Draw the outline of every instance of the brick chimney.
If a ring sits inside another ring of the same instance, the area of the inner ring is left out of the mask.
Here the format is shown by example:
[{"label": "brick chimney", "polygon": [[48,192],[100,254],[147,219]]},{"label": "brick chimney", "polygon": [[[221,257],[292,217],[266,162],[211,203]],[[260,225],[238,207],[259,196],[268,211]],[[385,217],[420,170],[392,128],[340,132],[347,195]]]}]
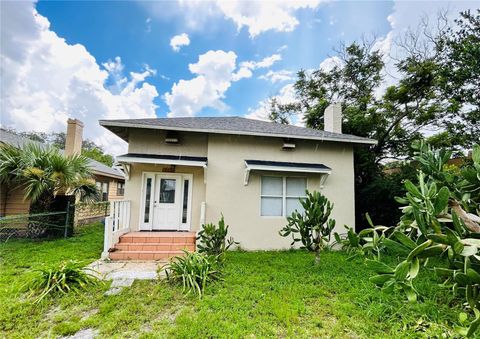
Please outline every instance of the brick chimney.
[{"label": "brick chimney", "polygon": [[74,119],[67,119],[67,129],[65,145],[65,155],[67,156],[77,154],[81,154],[83,137],[83,129],[84,125],[80,120]]},{"label": "brick chimney", "polygon": [[325,109],[324,116],[324,130],[328,132],[338,133],[342,134],[342,109],[340,103],[335,103],[330,105]]}]

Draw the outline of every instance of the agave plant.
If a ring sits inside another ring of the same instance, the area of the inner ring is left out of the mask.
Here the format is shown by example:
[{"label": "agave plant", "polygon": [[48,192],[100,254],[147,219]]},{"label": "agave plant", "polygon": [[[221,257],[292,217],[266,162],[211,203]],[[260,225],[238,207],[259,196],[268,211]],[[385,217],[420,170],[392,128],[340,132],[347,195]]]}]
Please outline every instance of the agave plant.
[{"label": "agave plant", "polygon": [[92,179],[88,163],[88,159],[80,155],[64,156],[58,149],[49,147],[44,147],[34,144],[28,144],[20,148],[17,148],[10,145],[5,145],[1,147],[0,158],[0,182],[11,188],[18,187],[23,189],[25,198],[31,200],[33,204],[38,204],[46,211],[57,194],[77,194],[83,200],[98,200],[98,192]]},{"label": "agave plant", "polygon": [[[468,202],[480,189],[474,178],[480,179],[480,146],[475,146],[473,153],[473,166],[467,167],[459,173],[478,173],[467,178],[457,177],[452,181],[444,184],[441,180],[450,176],[437,173],[432,175],[419,172],[417,185],[407,181],[405,185],[407,190],[406,196],[397,200],[405,205],[402,220],[391,236],[383,241],[385,248],[404,258],[396,267],[392,268],[378,261],[368,261],[367,263],[378,274],[370,280],[387,291],[398,289],[405,291],[409,301],[413,302],[417,301],[417,292],[412,284],[423,266],[427,265],[430,257],[444,257],[448,266],[433,268],[444,281],[443,285],[451,287],[454,293],[464,298],[475,319],[468,328],[457,329],[462,335],[471,336],[476,332],[480,324],[480,216],[473,213],[467,213],[462,207],[470,207]],[[443,171],[442,159],[431,155],[421,157],[422,163],[427,170]],[[474,208],[478,211],[478,205],[473,204]]]},{"label": "agave plant", "polygon": [[345,226],[347,233],[343,235],[336,233],[334,235],[336,242],[342,246],[342,248],[352,255],[347,259],[352,259],[357,256],[372,257],[380,260],[383,251],[385,247],[384,243],[387,239],[388,233],[391,231],[392,227],[378,225],[374,225],[368,213],[367,212],[366,218],[370,226],[369,228],[364,229],[357,234],[352,228]]},{"label": "agave plant", "polygon": [[44,299],[46,296],[60,293],[65,294],[72,291],[78,291],[86,288],[89,286],[100,284],[100,280],[97,278],[94,269],[86,268],[82,262],[70,260],[51,267],[45,267],[34,270],[35,274],[33,278],[26,283],[22,288],[30,291],[30,296],[36,296],[33,303],[37,303]]},{"label": "agave plant", "polygon": [[187,295],[191,293],[196,294],[200,298],[203,296],[206,286],[212,282],[220,279],[220,272],[217,268],[218,261],[218,257],[214,256],[209,256],[205,254],[194,252],[183,251],[185,255],[174,257],[171,262],[160,268],[160,271],[164,271],[168,280],[174,283],[181,283],[183,287],[183,292]]}]

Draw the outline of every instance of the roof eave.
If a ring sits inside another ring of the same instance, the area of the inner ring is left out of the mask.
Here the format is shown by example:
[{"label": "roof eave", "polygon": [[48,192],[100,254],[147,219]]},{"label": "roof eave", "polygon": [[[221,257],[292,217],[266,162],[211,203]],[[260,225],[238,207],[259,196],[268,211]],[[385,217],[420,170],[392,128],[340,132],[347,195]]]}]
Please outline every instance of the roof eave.
[{"label": "roof eave", "polygon": [[[99,124],[111,131],[108,127],[142,128],[145,129],[168,130],[175,131],[198,132],[203,133],[226,134],[233,135],[243,135],[256,136],[271,137],[286,138],[304,140],[329,141],[334,142],[341,142],[359,144],[377,144],[377,141],[373,139],[369,139],[365,138],[357,139],[322,137],[306,136],[290,135],[286,134],[268,133],[263,133],[243,131],[235,131],[207,129],[201,129],[178,127],[172,127],[155,125],[148,125],[131,123],[113,122],[106,120],[99,120]],[[119,137],[126,140],[120,136]]]},{"label": "roof eave", "polygon": [[117,179],[121,179],[123,180],[126,178],[119,174],[120,175],[118,175],[101,171],[97,170],[91,169],[91,172],[92,174],[102,176],[109,177]]}]

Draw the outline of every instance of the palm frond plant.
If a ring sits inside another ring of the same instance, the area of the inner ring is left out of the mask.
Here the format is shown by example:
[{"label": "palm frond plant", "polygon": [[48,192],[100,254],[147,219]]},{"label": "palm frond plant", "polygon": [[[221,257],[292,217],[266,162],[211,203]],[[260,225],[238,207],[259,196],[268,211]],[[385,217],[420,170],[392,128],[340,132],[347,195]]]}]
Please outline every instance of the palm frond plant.
[{"label": "palm frond plant", "polygon": [[96,273],[93,269],[84,267],[84,263],[77,261],[70,260],[53,266],[40,268],[34,270],[34,276],[23,286],[23,290],[29,291],[29,297],[35,296],[34,303],[38,303],[49,295],[52,295],[60,293],[65,294],[73,291],[74,292],[85,289],[90,286],[99,285],[101,282],[94,273]]},{"label": "palm frond plant", "polygon": [[221,272],[217,269],[218,261],[218,257],[205,255],[201,253],[184,251],[184,255],[173,258],[171,262],[161,267],[159,271],[165,271],[166,276],[168,281],[175,283],[182,283],[183,291],[187,296],[191,293],[201,298],[205,291],[206,286],[215,281],[219,280],[221,277]]},{"label": "palm frond plant", "polygon": [[33,205],[37,205],[39,210],[46,211],[57,195],[66,194],[66,195],[75,194],[82,200],[98,200],[99,194],[92,179],[87,157],[79,155],[65,156],[56,148],[38,145],[31,143],[18,148],[10,145],[1,146],[0,159],[0,182],[11,188],[21,188],[24,192],[24,198],[31,200]]}]

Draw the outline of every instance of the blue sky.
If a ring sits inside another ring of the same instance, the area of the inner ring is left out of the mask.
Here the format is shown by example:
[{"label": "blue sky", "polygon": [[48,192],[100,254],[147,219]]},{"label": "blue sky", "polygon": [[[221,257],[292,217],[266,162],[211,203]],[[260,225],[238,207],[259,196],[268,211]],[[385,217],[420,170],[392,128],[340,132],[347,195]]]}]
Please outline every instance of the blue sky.
[{"label": "blue sky", "polygon": [[[478,7],[478,2],[423,1],[419,2],[387,1],[354,1],[342,2],[315,0],[287,1],[237,1],[216,1],[102,1],[43,1],[1,2],[1,106],[0,125],[19,130],[65,131],[67,118],[74,117],[85,122],[85,137],[92,139],[110,152],[117,154],[125,150],[125,144],[98,125],[98,119],[236,115],[265,120],[269,98],[276,96],[282,103],[293,100],[293,86],[296,72],[301,69],[327,68],[336,62],[334,48],[342,41],[348,43],[363,37],[376,37],[376,47],[388,54],[395,52],[394,40],[410,27],[416,27],[424,16],[434,18],[440,9],[448,8],[452,20],[460,10]],[[175,46],[174,41],[184,42]]]},{"label": "blue sky", "polygon": [[[211,50],[235,51],[238,61],[258,60],[276,53],[283,46],[288,46],[281,51],[282,59],[271,67],[272,71],[285,69],[294,72],[302,68],[315,68],[332,53],[332,47],[337,46],[340,41],[352,41],[364,34],[386,35],[391,27],[386,17],[393,11],[393,2],[353,2],[327,3],[314,10],[308,9],[301,9],[296,13],[299,23],[293,32],[268,31],[251,39],[246,27],[238,30],[234,22],[220,18],[200,29],[189,27],[187,23],[175,16],[169,17],[159,17],[150,12],[149,3],[127,2],[52,2],[40,1],[37,6],[37,10],[50,21],[52,30],[65,39],[70,44],[81,43],[101,63],[118,56],[122,59],[126,72],[137,71],[147,64],[158,72],[148,80],[162,94],[169,91],[174,83],[181,79],[187,79],[193,77],[188,68],[188,64],[197,62],[199,55]],[[239,82],[227,90],[224,102],[231,108],[221,112],[206,107],[199,115],[216,115],[220,114],[243,115],[261,100],[276,93],[282,86],[281,82],[273,84],[257,77],[269,71],[263,70],[251,78]],[[191,43],[178,53],[174,52],[169,44],[172,37],[182,33],[188,33]],[[154,101],[158,105],[157,116],[165,116],[168,111],[168,107],[159,95]],[[175,2],[157,4],[163,7],[176,7]]]}]

